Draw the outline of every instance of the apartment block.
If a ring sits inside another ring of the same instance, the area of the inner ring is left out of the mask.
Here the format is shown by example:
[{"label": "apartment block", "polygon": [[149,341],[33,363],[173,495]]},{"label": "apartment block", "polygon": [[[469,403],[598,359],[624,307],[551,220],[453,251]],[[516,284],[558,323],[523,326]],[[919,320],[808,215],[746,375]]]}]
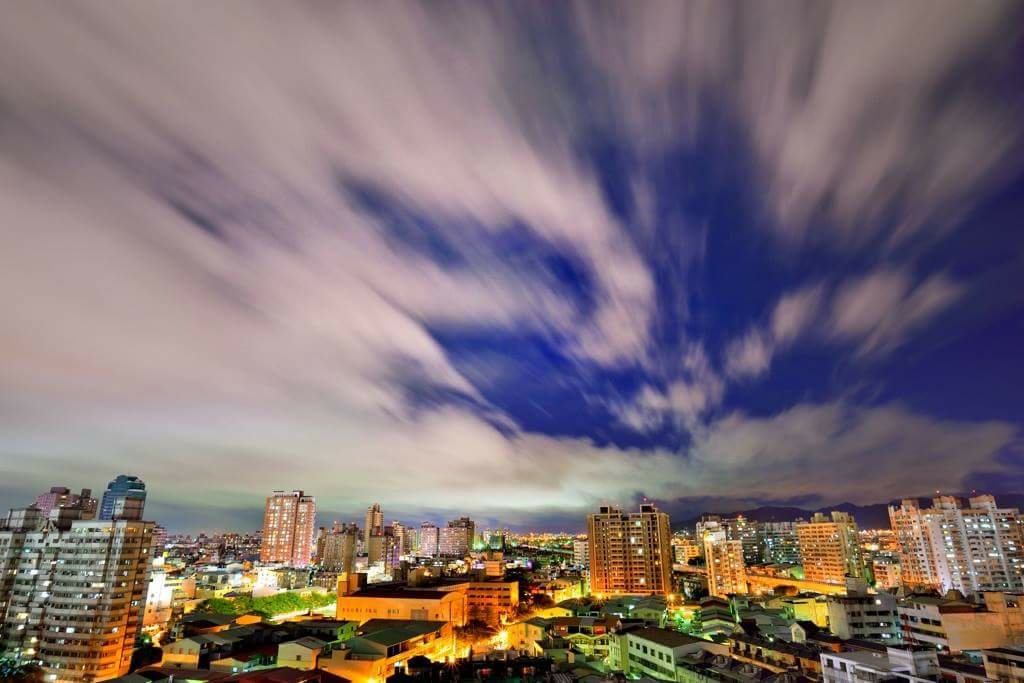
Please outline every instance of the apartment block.
[{"label": "apartment block", "polygon": [[316,498],[299,489],[289,492],[278,490],[266,499],[260,554],[260,561],[267,564],[280,563],[296,567],[308,566],[313,556],[316,524]]},{"label": "apartment block", "polygon": [[986,675],[991,679],[1006,683],[1024,683],[1024,649],[1016,648],[1000,648],[985,649],[982,653]]},{"label": "apartment block", "polygon": [[967,650],[976,650],[1006,646],[1007,639],[1002,616],[979,605],[931,596],[914,595],[903,600],[898,608],[904,643],[912,645],[925,645],[934,647],[941,651],[955,653]]},{"label": "apartment block", "polygon": [[40,662],[50,681],[84,682],[101,681],[127,674],[135,642],[142,622],[151,565],[153,523],[137,520],[75,520],[59,526],[52,521],[43,521],[37,509],[31,508],[9,515],[6,525],[0,529],[0,567],[3,571],[0,641],[7,656]]},{"label": "apartment block", "polygon": [[867,594],[854,591],[844,596],[834,595],[827,597],[829,631],[834,635],[843,639],[860,639],[886,643],[900,643],[902,634],[902,629],[899,615],[897,598],[893,594],[882,591],[876,594]]},{"label": "apartment block", "polygon": [[739,540],[729,540],[725,530],[704,530],[704,556],[707,569],[709,594],[713,596],[724,597],[735,594],[744,594],[748,593],[743,543]]},{"label": "apartment block", "polygon": [[590,514],[587,519],[590,562],[590,580],[593,593],[666,594],[671,591],[671,563],[670,528],[668,515],[658,511],[653,504],[646,503],[641,505],[638,512],[626,513],[612,506],[602,506],[597,514]]},{"label": "apartment block", "polygon": [[970,497],[967,508],[954,496],[941,496],[933,499],[933,507],[922,509],[917,500],[909,499],[889,508],[890,521],[898,539],[903,583],[912,588],[934,588],[942,592],[957,590],[965,595],[978,591],[1024,591],[1024,521],[1016,508],[999,508],[991,495]]},{"label": "apartment block", "polygon": [[806,580],[834,584],[844,584],[847,577],[861,578],[865,576],[864,564],[859,542],[857,525],[851,515],[838,511],[832,511],[829,516],[817,512],[810,521],[796,524],[802,564]]}]

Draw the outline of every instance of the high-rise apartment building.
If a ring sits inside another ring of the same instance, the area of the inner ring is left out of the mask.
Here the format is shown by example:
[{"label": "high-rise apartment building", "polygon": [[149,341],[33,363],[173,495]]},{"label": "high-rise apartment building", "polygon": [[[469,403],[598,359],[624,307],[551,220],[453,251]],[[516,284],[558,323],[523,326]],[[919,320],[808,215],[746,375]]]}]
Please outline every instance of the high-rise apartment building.
[{"label": "high-rise apartment building", "polygon": [[589,567],[589,542],[585,539],[575,539],[573,542],[573,563],[575,567],[585,568]]},{"label": "high-rise apartment building", "polygon": [[412,555],[417,553],[419,549],[419,529],[411,526],[403,529],[402,540],[402,555]]},{"label": "high-rise apartment building", "polygon": [[738,515],[725,521],[729,529],[729,540],[740,540],[743,548],[743,558],[746,565],[760,564],[764,562],[764,549],[759,530],[759,524],[742,515]]},{"label": "high-rise apartment building", "polygon": [[730,540],[725,528],[715,529],[706,528],[703,533],[704,554],[708,578],[709,594],[713,596],[724,597],[734,594],[744,594],[748,592],[743,542],[739,540]]},{"label": "high-rise apartment building", "polygon": [[801,520],[797,522],[785,521],[779,522],[775,521],[758,523],[758,533],[763,549],[763,562],[770,564],[799,564],[800,560],[799,544],[795,525]]},{"label": "high-rise apartment building", "polygon": [[463,557],[469,553],[475,536],[475,524],[469,517],[463,517],[449,522],[447,527],[440,528],[438,535],[438,554],[451,557]]},{"label": "high-rise apartment building", "polygon": [[401,537],[396,535],[394,526],[384,527],[382,534],[370,536],[367,540],[366,546],[368,563],[372,565],[378,563],[382,563],[388,567],[398,566],[401,553]]},{"label": "high-rise apartment building", "polygon": [[281,563],[296,567],[308,566],[313,555],[314,543],[316,509],[315,496],[306,495],[303,490],[295,490],[290,493],[278,490],[266,499],[265,511],[260,552],[260,561],[264,563]]},{"label": "high-rise apartment building", "polygon": [[970,497],[967,508],[954,496],[941,496],[933,499],[933,508],[921,509],[917,500],[902,500],[900,507],[889,507],[890,520],[899,544],[901,576],[904,585],[913,588],[933,587],[944,592],[954,588],[965,595],[978,591],[1024,591],[1024,521],[1016,508],[999,508],[991,495]]},{"label": "high-rise apartment building", "polygon": [[670,528],[668,515],[658,511],[653,504],[645,503],[640,506],[639,512],[625,513],[613,506],[601,506],[598,513],[587,517],[591,590],[595,593],[663,594],[671,592],[671,563]]},{"label": "high-rise apartment building", "polygon": [[419,547],[416,555],[423,557],[433,557],[438,555],[439,547],[439,529],[435,524],[428,522],[424,522],[420,525],[419,538]]},{"label": "high-rise apartment building", "polygon": [[858,536],[858,527],[852,516],[840,511],[832,511],[830,517],[817,512],[810,521],[796,524],[802,564],[806,580],[837,584],[844,584],[847,577],[865,578],[865,569]]},{"label": "high-rise apartment building", "polygon": [[48,518],[54,509],[67,508],[74,508],[81,509],[80,519],[95,519],[98,505],[96,499],[92,497],[91,489],[83,488],[80,493],[76,494],[66,487],[60,486],[54,486],[48,491],[37,496],[33,505],[41,511],[43,517]]},{"label": "high-rise apartment building", "polygon": [[68,514],[47,522],[35,508],[12,512],[0,529],[0,650],[17,659],[40,662],[49,681],[86,682],[101,681],[124,675],[129,671],[133,649],[141,625],[152,558],[152,523],[138,520],[68,520]]},{"label": "high-rise apartment building", "polygon": [[332,529],[321,528],[317,539],[316,552],[316,563],[321,569],[329,571],[351,573],[357,546],[357,533],[354,529],[336,523]]},{"label": "high-rise apartment building", "polygon": [[373,503],[367,510],[364,529],[364,538],[368,543],[371,536],[379,536],[383,534],[384,518],[380,503]]},{"label": "high-rise apartment building", "polygon": [[130,475],[119,475],[110,482],[103,495],[100,507],[99,519],[104,520],[119,519],[142,520],[146,495],[145,485],[138,477]]}]

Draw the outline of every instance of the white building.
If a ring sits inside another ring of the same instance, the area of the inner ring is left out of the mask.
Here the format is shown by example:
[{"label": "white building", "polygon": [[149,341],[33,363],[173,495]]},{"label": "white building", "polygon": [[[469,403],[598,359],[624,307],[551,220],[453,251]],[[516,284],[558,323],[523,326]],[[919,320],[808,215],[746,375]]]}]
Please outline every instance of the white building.
[{"label": "white building", "polygon": [[585,539],[577,539],[573,541],[573,564],[578,567],[585,568],[589,567],[589,542]]},{"label": "white building", "polygon": [[167,573],[164,566],[164,558],[162,556],[153,558],[150,576],[147,591],[144,610],[143,625],[148,626],[164,624],[171,620],[172,611],[174,587],[168,580]]},{"label": "white building", "polygon": [[641,677],[672,681],[677,681],[677,663],[687,657],[699,654],[703,651],[724,655],[728,654],[728,648],[723,645],[670,630],[659,628],[648,627],[626,632],[624,657],[626,662],[625,672],[632,677]]},{"label": "white building", "polygon": [[837,653],[829,651],[820,655],[822,666],[822,680],[826,683],[861,683],[865,681],[889,681],[887,680],[933,683],[941,673],[937,654],[934,649],[924,647],[902,646],[891,646],[883,652],[861,650]]},{"label": "white building", "polygon": [[77,682],[101,681],[126,674],[142,620],[151,566],[153,523],[137,520],[74,520],[61,527],[24,511],[9,516],[6,528],[0,530],[0,650],[16,658],[40,662],[50,680]]},{"label": "white building", "polygon": [[853,591],[844,596],[833,595],[827,597],[829,631],[841,639],[855,638],[890,643],[899,643],[901,639],[901,625],[899,615],[897,598],[892,594],[884,591],[876,594],[869,594]]},{"label": "white building", "polygon": [[729,540],[724,529],[705,529],[703,533],[704,553],[708,578],[709,595],[723,597],[734,594],[744,594],[748,592],[742,540]]},{"label": "white building", "polygon": [[957,600],[950,600],[929,596],[911,596],[900,603],[898,610],[902,628],[904,643],[932,646],[946,652],[960,652],[966,650],[977,650],[1007,645],[1008,636],[1004,626],[1003,616],[980,606]]},{"label": "white building", "polygon": [[934,499],[932,508],[922,509],[915,499],[904,500],[899,507],[889,507],[890,520],[900,546],[900,562],[903,583],[913,588],[932,587],[942,591],[957,590],[965,595],[978,591],[1024,591],[1024,522],[1016,508],[998,508],[993,496],[984,495],[969,498],[969,507],[964,508],[956,497],[941,496]]}]

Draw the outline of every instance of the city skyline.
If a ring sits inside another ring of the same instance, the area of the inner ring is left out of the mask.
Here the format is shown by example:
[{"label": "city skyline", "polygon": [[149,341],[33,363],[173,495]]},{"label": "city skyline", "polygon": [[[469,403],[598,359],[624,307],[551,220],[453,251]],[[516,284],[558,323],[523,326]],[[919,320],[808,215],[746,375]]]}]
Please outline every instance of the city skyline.
[{"label": "city skyline", "polygon": [[146,482],[145,515],[174,530],[257,529],[269,491],[301,489],[315,495],[323,519],[357,520],[377,500],[392,520],[445,522],[466,515],[520,529],[575,528],[601,504],[633,509],[646,497],[676,518],[772,505],[820,509],[842,503],[875,504],[941,491],[1011,493],[1024,489],[1024,361],[1024,71],[1020,68],[1022,5],[1010,2],[861,4],[523,3],[245,5],[244,9],[112,2],[86,6],[15,2],[0,29],[0,508],[24,507],[55,484],[101,496],[111,477],[127,472]]}]

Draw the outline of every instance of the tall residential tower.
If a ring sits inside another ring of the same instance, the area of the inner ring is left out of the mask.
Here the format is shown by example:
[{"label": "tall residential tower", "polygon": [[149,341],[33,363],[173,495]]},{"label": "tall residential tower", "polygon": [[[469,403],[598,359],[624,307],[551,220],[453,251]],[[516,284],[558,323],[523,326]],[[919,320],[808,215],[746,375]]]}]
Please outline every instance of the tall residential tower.
[{"label": "tall residential tower", "polygon": [[281,563],[296,567],[304,567],[309,565],[313,554],[316,510],[315,497],[306,494],[301,490],[294,490],[289,493],[281,490],[273,492],[266,500],[260,555],[260,561],[264,563]]},{"label": "tall residential tower", "polygon": [[653,504],[643,503],[638,512],[624,513],[616,507],[600,506],[598,514],[590,514],[587,518],[591,590],[595,593],[656,594],[663,595],[671,592],[671,572],[672,550],[670,544],[670,528],[668,514],[658,511]]}]

